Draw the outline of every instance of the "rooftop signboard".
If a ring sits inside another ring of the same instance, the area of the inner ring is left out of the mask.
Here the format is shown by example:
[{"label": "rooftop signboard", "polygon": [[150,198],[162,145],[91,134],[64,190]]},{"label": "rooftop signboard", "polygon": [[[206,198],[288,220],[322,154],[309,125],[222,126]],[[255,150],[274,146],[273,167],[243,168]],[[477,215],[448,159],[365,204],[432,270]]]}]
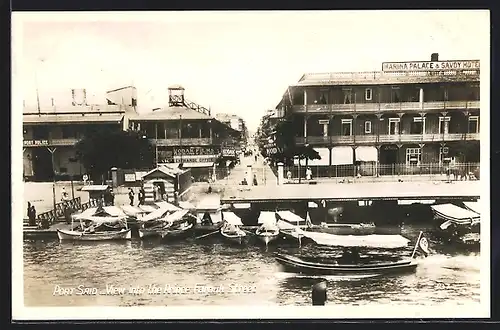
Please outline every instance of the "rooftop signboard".
[{"label": "rooftop signboard", "polygon": [[402,72],[415,71],[419,72],[426,71],[451,71],[474,70],[480,70],[480,60],[458,60],[456,61],[423,61],[401,62],[386,62],[382,63],[382,72]]}]

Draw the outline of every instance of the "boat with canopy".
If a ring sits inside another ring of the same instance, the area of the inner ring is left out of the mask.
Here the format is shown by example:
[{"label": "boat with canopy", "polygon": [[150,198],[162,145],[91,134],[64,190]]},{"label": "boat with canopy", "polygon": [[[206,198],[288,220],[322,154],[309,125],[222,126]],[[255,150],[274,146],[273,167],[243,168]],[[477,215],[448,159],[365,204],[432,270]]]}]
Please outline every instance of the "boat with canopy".
[{"label": "boat with canopy", "polygon": [[[370,277],[375,276],[408,273],[416,270],[418,263],[415,258],[419,250],[425,255],[429,255],[428,242],[421,231],[410,257],[397,258],[399,260],[382,261],[371,256],[361,257],[360,252],[363,249],[382,249],[386,250],[407,248],[410,241],[399,235],[369,235],[359,236],[331,235],[336,237],[328,239],[320,236],[313,237],[320,243],[344,249],[342,255],[338,258],[322,259],[301,257],[278,253],[275,254],[275,259],[282,267],[285,272],[290,272],[299,274],[312,275],[356,276],[360,275]],[[377,236],[398,236],[387,241],[388,237],[374,237]]]},{"label": "boat with canopy", "polygon": [[[70,230],[57,229],[57,234],[60,240],[85,241],[118,240],[122,240],[131,239],[131,230],[127,224],[127,220],[128,216],[119,208],[114,206],[100,206],[96,208],[89,208],[82,212],[73,216]],[[75,226],[75,221],[79,221],[79,225]]]},{"label": "boat with canopy", "polygon": [[220,199],[208,198],[204,198],[196,207],[196,223],[194,229],[197,235],[204,235],[210,233],[218,232],[223,224],[222,215],[222,211],[224,207],[220,205]]},{"label": "boat with canopy", "polygon": [[240,219],[235,213],[227,211],[222,212],[222,216],[224,223],[220,230],[221,236],[227,240],[228,242],[237,244],[241,245],[247,242],[248,236],[245,231],[240,228],[243,224]]},{"label": "boat with canopy", "polygon": [[140,238],[144,238],[157,236],[161,236],[161,231],[171,226],[173,223],[168,221],[167,219],[169,215],[178,211],[181,209],[170,203],[164,202],[164,204],[158,203],[158,208],[142,216],[137,218],[139,225],[138,231]]},{"label": "boat with canopy", "polygon": [[179,210],[165,217],[165,222],[170,224],[160,231],[160,235],[163,240],[168,240],[184,238],[192,234],[192,230],[194,225],[194,221],[193,218],[187,218],[189,215],[189,210]]},{"label": "boat with canopy", "polygon": [[467,246],[478,246],[480,242],[480,214],[472,209],[479,210],[478,204],[464,202],[464,205],[468,208],[462,208],[453,204],[448,204],[432,205],[431,208],[432,209],[436,220],[440,223],[438,233],[443,237],[454,243],[463,244]]},{"label": "boat with canopy", "polygon": [[255,234],[259,240],[265,244],[266,246],[270,243],[274,241],[278,238],[280,231],[279,227],[277,225],[276,213],[267,211],[261,211],[259,216],[258,223],[261,226],[256,230]]}]

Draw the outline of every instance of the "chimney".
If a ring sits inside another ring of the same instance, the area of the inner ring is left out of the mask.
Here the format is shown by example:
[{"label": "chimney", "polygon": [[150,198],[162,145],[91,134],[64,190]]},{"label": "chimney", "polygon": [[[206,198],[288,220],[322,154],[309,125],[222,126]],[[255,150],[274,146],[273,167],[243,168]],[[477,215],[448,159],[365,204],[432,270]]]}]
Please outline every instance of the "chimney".
[{"label": "chimney", "polygon": [[439,61],[439,54],[437,53],[432,53],[431,56],[431,61],[435,62]]}]

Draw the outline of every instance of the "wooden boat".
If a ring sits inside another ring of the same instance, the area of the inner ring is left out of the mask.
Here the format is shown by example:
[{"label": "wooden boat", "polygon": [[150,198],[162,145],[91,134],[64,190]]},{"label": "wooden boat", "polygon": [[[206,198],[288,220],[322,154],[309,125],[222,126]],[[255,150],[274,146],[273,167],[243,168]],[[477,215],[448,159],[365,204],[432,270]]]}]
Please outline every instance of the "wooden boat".
[{"label": "wooden boat", "polygon": [[[177,211],[172,212],[166,209],[160,209],[156,214],[152,213],[147,216],[141,219],[141,225],[139,229],[139,237],[142,239],[154,237],[163,237],[163,233],[167,231],[172,227],[182,222],[184,222],[183,219],[189,211],[180,209]],[[158,214],[164,215],[160,218],[156,218]]]},{"label": "wooden boat", "polygon": [[224,223],[220,230],[221,235],[227,242],[232,243],[238,244],[240,245],[246,243],[248,239],[247,233],[240,228],[241,224],[242,226],[241,219],[232,212],[222,212]]},{"label": "wooden boat", "polygon": [[[71,230],[56,229],[59,240],[86,241],[119,240],[131,239],[131,230],[127,225],[127,217],[122,210],[113,206],[104,207],[100,206],[96,208],[90,208],[79,214],[72,217]],[[74,221],[77,219],[81,224],[75,228]]]},{"label": "wooden boat", "polygon": [[[469,209],[465,209],[452,204],[442,204],[440,205],[432,205],[431,208],[435,216],[435,220],[437,221],[436,225],[440,224],[438,230],[437,234],[448,241],[461,244],[467,242],[468,245],[479,244],[480,220],[480,214],[477,213]],[[478,234],[474,235],[465,236],[469,234]]]},{"label": "wooden boat", "polygon": [[[284,271],[308,275],[325,275],[348,276],[375,276],[408,273],[415,271],[418,264],[415,258],[418,248],[426,255],[429,253],[427,241],[421,232],[413,250],[411,257],[400,260],[389,262],[372,261],[367,263],[360,263],[359,253],[354,259],[351,255],[350,261],[345,258],[334,259],[330,262],[324,262],[310,261],[299,257],[277,253],[275,255],[275,259],[282,267]],[[348,245],[335,244],[342,247],[348,251],[355,251],[361,247],[371,247],[368,243]]]},{"label": "wooden boat", "polygon": [[276,223],[277,221],[275,212],[262,211],[259,216],[258,223],[262,225],[256,230],[255,234],[257,238],[267,246],[271,242],[275,241],[278,237],[280,233],[279,228]]},{"label": "wooden boat", "polygon": [[222,212],[221,208],[216,208],[214,209],[198,209],[197,212],[196,223],[194,227],[194,232],[195,230],[196,235],[205,235],[220,230],[223,225]]},{"label": "wooden boat", "polygon": [[187,220],[171,226],[161,231],[161,238],[164,240],[169,240],[185,238],[193,234],[193,230],[194,223]]}]

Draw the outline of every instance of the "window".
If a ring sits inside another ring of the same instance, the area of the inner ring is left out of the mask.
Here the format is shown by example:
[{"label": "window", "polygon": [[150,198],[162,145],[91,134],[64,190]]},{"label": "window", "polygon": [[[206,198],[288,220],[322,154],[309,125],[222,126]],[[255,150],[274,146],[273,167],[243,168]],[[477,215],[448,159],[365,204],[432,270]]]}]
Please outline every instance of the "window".
[{"label": "window", "polygon": [[365,135],[366,134],[370,134],[372,131],[372,122],[370,121],[365,121],[364,126]]},{"label": "window", "polygon": [[365,100],[370,101],[372,100],[372,89],[370,88],[366,88],[365,91]]},{"label": "window", "polygon": [[449,132],[449,127],[450,117],[439,117],[439,134],[448,134]]},{"label": "window", "polygon": [[425,117],[414,117],[410,129],[410,134],[424,134],[425,130]]},{"label": "window", "polygon": [[342,119],[341,122],[341,128],[342,136],[351,136],[352,134],[352,119]]},{"label": "window", "polygon": [[449,155],[449,147],[440,147],[439,160],[440,163],[443,163],[448,157],[449,159],[448,153]]},{"label": "window", "polygon": [[328,104],[328,90],[320,90],[319,104]]},{"label": "window", "polygon": [[470,116],[468,120],[468,133],[479,133],[479,116]]},{"label": "window", "polygon": [[352,102],[352,101],[351,97],[352,93],[351,89],[343,89],[344,98],[344,102],[342,103],[347,104],[351,104]]},{"label": "window", "polygon": [[400,91],[399,87],[395,86],[394,85],[391,89],[391,102],[395,103],[399,103],[401,99],[400,98]]},{"label": "window", "polygon": [[389,118],[389,127],[388,131],[389,135],[394,135],[399,134],[399,126],[400,118]]},{"label": "window", "polygon": [[421,148],[407,148],[406,151],[406,164],[409,165],[420,165],[421,159]]}]

